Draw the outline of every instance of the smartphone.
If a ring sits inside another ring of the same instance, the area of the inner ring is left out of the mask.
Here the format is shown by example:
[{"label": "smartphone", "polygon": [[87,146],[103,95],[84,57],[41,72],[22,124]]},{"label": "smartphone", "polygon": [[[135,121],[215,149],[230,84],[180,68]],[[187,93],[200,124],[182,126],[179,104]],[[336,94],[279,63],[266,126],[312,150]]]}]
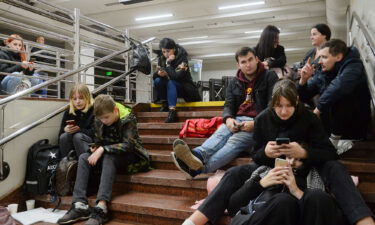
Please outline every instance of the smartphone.
[{"label": "smartphone", "polygon": [[284,159],[278,158],[276,158],[275,161],[275,167],[287,167],[288,165],[288,161]]},{"label": "smartphone", "polygon": [[288,138],[276,138],[276,144],[278,145],[285,144],[289,144],[290,143],[290,139]]},{"label": "smartphone", "polygon": [[67,125],[76,126],[76,124],[75,120],[67,120],[66,123]]}]

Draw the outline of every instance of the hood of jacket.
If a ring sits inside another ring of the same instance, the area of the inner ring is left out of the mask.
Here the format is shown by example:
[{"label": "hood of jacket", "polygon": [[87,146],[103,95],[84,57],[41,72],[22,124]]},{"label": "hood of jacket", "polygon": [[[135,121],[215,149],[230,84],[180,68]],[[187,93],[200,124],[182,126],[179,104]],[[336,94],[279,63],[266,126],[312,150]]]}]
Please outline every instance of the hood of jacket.
[{"label": "hood of jacket", "polygon": [[[238,80],[246,83],[250,83],[250,82],[246,77],[244,73],[239,69],[238,70],[236,75],[236,79],[238,79]],[[257,78],[264,72],[265,68],[262,62],[259,61],[257,65],[256,77],[254,78]]]},{"label": "hood of jacket", "polygon": [[339,72],[340,68],[341,68],[347,64],[352,62],[355,61],[361,62],[360,55],[360,54],[357,48],[355,47],[348,47],[348,50],[346,54],[341,61],[335,63],[335,64],[332,70],[328,72],[326,72],[326,74],[332,77],[335,77]]}]

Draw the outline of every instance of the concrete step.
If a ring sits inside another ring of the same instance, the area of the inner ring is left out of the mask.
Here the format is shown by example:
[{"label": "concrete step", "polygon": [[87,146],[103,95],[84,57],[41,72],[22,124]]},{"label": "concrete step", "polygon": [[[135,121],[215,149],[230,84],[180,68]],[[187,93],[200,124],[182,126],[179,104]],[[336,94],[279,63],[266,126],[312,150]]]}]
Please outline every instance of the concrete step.
[{"label": "concrete step", "polygon": [[[129,191],[131,192],[113,193],[112,201],[109,207],[112,217],[121,222],[126,221],[133,221],[137,223],[164,224],[168,225],[181,224],[183,220],[189,216],[194,211],[190,208],[195,202],[195,200],[189,197],[147,193]],[[48,201],[48,196],[40,196],[36,198],[38,206],[49,207],[53,206]],[[69,209],[71,202],[71,196],[62,197],[62,209]],[[89,205],[95,205],[95,196],[90,196],[89,201]]]},{"label": "concrete step", "polygon": [[[180,137],[177,135],[159,135],[153,134],[155,135],[142,135],[140,136],[144,147],[149,150],[158,149],[163,150],[167,150],[172,151],[173,149],[173,141]],[[193,148],[202,144],[206,139],[207,138],[184,138],[183,140],[188,144],[190,148]]]},{"label": "concrete step", "polygon": [[182,123],[138,123],[138,130],[140,135],[151,135],[155,134],[162,135],[179,135],[179,133],[182,128],[184,123],[180,122]]},{"label": "concrete step", "polygon": [[[198,118],[210,118],[220,116],[222,115],[222,112],[218,111],[177,111],[177,121],[179,122],[183,122],[187,119]],[[139,123],[163,123],[165,120],[168,114],[168,112],[137,112],[136,115]]]}]

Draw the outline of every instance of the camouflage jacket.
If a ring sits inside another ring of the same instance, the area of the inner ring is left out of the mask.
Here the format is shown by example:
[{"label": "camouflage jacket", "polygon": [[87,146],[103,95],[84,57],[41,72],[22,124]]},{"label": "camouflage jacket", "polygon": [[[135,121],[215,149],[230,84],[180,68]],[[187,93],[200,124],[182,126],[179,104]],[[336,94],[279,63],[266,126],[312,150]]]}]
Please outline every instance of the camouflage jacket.
[{"label": "camouflage jacket", "polygon": [[112,125],[118,133],[114,135],[109,134],[104,132],[105,128],[105,125],[97,119],[95,121],[95,143],[98,145],[104,147],[105,153],[114,154],[118,154],[128,152],[132,152],[139,157],[138,162],[128,165],[127,169],[127,173],[134,173],[139,172],[146,171],[150,169],[150,161],[148,153],[146,149],[142,145],[140,138],[138,134],[136,116],[128,110],[126,111],[124,106],[118,103],[116,103],[120,110],[120,119],[116,123]]}]

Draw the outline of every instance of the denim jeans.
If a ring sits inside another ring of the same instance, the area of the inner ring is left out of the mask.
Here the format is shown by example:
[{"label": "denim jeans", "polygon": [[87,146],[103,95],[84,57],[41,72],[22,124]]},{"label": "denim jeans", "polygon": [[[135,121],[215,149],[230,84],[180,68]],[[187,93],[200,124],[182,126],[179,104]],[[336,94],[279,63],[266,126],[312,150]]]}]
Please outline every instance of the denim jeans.
[{"label": "denim jeans", "polygon": [[[206,173],[213,172],[229,163],[238,156],[240,152],[246,151],[250,151],[252,148],[254,143],[253,138],[253,132],[248,132],[240,131],[233,134],[224,123],[215,132],[212,136],[205,141],[202,145],[192,150],[199,153],[203,158],[204,166],[202,173]],[[235,118],[238,123],[245,121],[253,121],[253,118],[244,116],[239,116]]]},{"label": "denim jeans", "polygon": [[168,106],[172,107],[176,106],[178,97],[184,97],[183,85],[176,81],[165,78],[163,78],[159,77],[154,80],[154,86],[157,92],[157,95],[159,99],[163,100],[167,99],[168,103]]},{"label": "denim jeans", "polygon": [[[22,80],[23,79],[27,79],[30,81],[31,85],[31,86],[35,86],[43,82],[44,81],[40,78],[31,78],[33,77],[37,77],[41,76],[37,73],[35,73],[29,78],[18,77],[16,76],[11,76],[9,75],[4,78],[1,83],[1,89],[7,94],[14,94],[18,86],[21,84]],[[41,91],[42,93],[41,94],[45,96],[47,94],[46,89],[42,89]],[[15,72],[11,74],[20,74],[19,72]]]},{"label": "denim jeans", "polygon": [[60,135],[59,139],[60,157],[62,158],[68,155],[69,151],[73,150],[74,149],[78,157],[82,154],[88,152],[89,150],[89,143],[93,142],[92,138],[83,133],[79,132],[72,134],[67,133],[65,132]]}]

